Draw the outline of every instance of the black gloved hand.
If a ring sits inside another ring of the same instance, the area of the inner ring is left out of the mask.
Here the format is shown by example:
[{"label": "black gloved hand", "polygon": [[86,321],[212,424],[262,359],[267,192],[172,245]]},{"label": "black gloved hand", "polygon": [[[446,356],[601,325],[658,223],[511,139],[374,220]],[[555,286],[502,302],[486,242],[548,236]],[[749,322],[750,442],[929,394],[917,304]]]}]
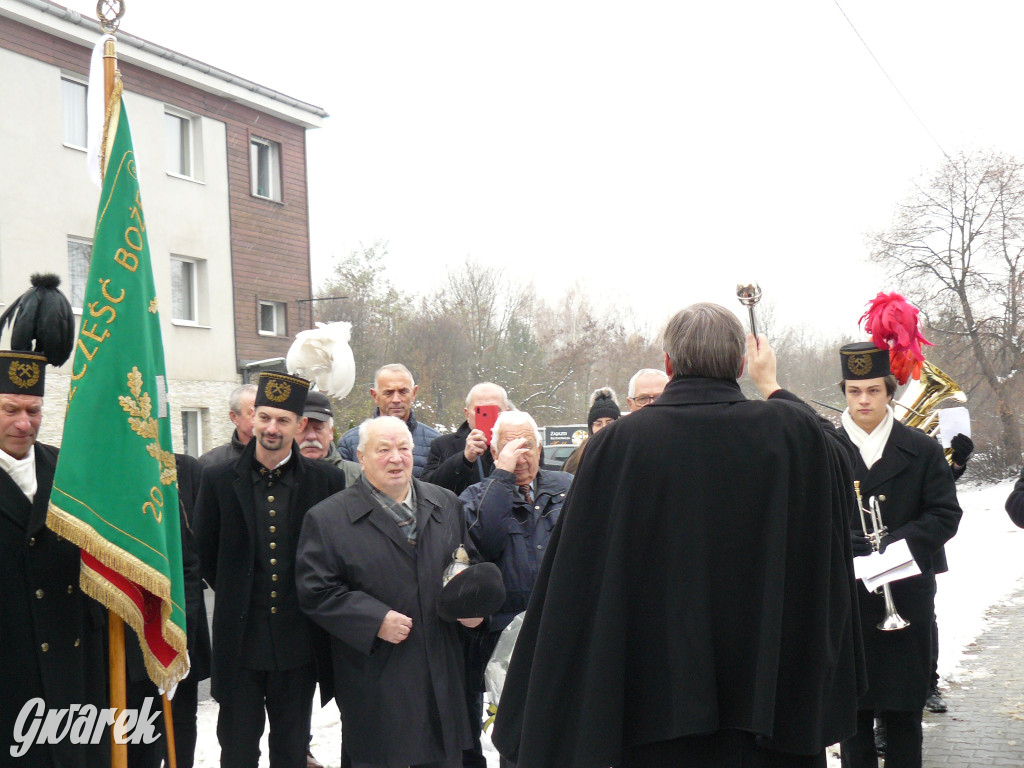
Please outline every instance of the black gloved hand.
[{"label": "black gloved hand", "polygon": [[959,466],[965,466],[974,448],[974,444],[971,438],[961,433],[959,433],[951,439],[950,444],[952,451],[952,461]]},{"label": "black gloved hand", "polygon": [[853,555],[858,556],[869,554],[872,552],[873,548],[868,538],[855,532],[851,532],[851,540]]}]

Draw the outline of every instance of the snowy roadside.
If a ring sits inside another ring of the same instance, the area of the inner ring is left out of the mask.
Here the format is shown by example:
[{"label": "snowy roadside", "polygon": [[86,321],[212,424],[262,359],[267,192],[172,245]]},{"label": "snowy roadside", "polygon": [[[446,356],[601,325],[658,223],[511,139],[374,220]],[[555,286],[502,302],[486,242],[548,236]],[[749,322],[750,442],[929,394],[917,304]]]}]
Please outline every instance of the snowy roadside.
[{"label": "snowy roadside", "polygon": [[[1013,480],[997,484],[977,487],[965,485],[958,488],[959,498],[964,514],[958,534],[946,547],[950,571],[938,577],[938,593],[936,601],[940,641],[939,673],[943,680],[958,680],[965,649],[985,630],[987,609],[1006,600],[1024,578],[1024,531],[1013,525],[1003,509],[1004,502],[1013,486]],[[322,709],[317,703],[314,710],[312,752],[323,764],[336,768],[340,765],[341,734],[339,713],[333,702]],[[209,700],[200,703],[196,757],[196,768],[216,768],[219,764],[219,747],[216,736],[216,702]],[[498,768],[498,756],[487,739],[485,744],[490,768]],[[261,768],[269,766],[265,733],[261,748]],[[839,768],[838,756],[829,755],[829,768]]]}]

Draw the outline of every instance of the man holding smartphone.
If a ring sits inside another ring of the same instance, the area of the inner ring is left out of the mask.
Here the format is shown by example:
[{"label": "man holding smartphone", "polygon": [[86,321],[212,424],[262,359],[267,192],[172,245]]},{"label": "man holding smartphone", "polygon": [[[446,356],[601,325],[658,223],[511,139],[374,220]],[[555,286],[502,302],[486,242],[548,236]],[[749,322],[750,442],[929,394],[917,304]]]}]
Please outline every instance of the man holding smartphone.
[{"label": "man holding smartphone", "polygon": [[474,386],[467,395],[465,410],[466,419],[456,432],[438,437],[432,442],[421,480],[446,488],[460,495],[466,488],[489,477],[494,467],[494,461],[489,450],[490,431],[499,413],[513,409],[505,389],[492,382],[483,382]]}]

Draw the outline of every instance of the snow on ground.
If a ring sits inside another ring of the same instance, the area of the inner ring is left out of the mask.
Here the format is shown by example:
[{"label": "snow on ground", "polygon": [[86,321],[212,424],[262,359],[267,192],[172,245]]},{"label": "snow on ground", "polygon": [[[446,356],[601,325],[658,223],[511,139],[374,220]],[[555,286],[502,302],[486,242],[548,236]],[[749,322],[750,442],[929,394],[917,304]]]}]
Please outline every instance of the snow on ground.
[{"label": "snow on ground", "polygon": [[[985,629],[988,608],[1001,602],[1021,585],[1024,575],[1024,530],[1018,529],[1009,519],[1004,510],[1004,503],[1013,486],[1013,480],[984,486],[961,485],[957,490],[964,515],[957,535],[946,547],[950,570],[939,577],[936,603],[940,640],[939,672],[944,680],[958,680],[964,651]],[[333,702],[321,709],[317,701],[314,709],[312,753],[323,763],[336,768],[340,763],[341,730],[338,710]],[[197,768],[214,768],[219,765],[219,747],[216,736],[216,702],[209,700],[200,703],[196,763]],[[489,767],[497,768],[499,759],[485,736]],[[269,766],[265,733],[261,748],[261,768]],[[829,755],[829,768],[838,768],[840,760],[834,755]]]}]

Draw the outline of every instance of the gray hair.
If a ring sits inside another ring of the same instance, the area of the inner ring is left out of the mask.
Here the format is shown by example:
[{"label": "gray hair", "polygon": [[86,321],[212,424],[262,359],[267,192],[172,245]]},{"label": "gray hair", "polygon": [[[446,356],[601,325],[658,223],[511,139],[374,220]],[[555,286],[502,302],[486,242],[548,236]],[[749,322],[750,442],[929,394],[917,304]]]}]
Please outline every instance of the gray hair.
[{"label": "gray hair", "polygon": [[672,364],[674,377],[691,376],[736,380],[740,376],[745,350],[745,334],[736,316],[724,307],[711,303],[697,303],[683,309],[671,318],[663,334],[663,348]]},{"label": "gray hair", "polygon": [[404,429],[409,438],[411,445],[413,442],[413,438],[406,422],[396,417],[385,415],[363,421],[359,426],[357,450],[361,453],[365,452],[366,445],[371,437],[382,428],[387,426],[400,427]]},{"label": "gray hair", "polygon": [[473,386],[467,395],[466,400],[466,409],[470,407],[474,399],[484,387],[492,387],[496,389],[501,393],[503,410],[513,410],[514,406],[509,399],[507,392],[504,388],[492,382],[480,382]]},{"label": "gray hair", "polygon": [[234,389],[229,396],[229,410],[235,414],[242,415],[242,406],[241,402],[244,397],[250,396],[255,399],[258,388],[256,384],[248,383],[250,384],[244,384]]},{"label": "gray hair", "polygon": [[380,372],[389,371],[399,373],[403,373],[409,377],[412,386],[415,386],[415,380],[410,370],[402,364],[398,363],[391,364],[386,364],[377,369],[374,375],[374,383],[373,387],[376,391],[378,387]]},{"label": "gray hair", "polygon": [[627,391],[627,397],[631,399],[636,395],[636,383],[641,376],[650,375],[657,375],[662,377],[667,381],[669,377],[667,375],[663,370],[652,368],[642,368],[633,375],[629,381]]},{"label": "gray hair", "polygon": [[508,426],[521,426],[525,425],[531,427],[534,433],[537,445],[542,445],[542,439],[540,430],[532,416],[528,413],[524,411],[512,410],[507,410],[499,414],[495,422],[492,432],[491,445],[497,446],[500,441],[500,433],[503,427]]}]

